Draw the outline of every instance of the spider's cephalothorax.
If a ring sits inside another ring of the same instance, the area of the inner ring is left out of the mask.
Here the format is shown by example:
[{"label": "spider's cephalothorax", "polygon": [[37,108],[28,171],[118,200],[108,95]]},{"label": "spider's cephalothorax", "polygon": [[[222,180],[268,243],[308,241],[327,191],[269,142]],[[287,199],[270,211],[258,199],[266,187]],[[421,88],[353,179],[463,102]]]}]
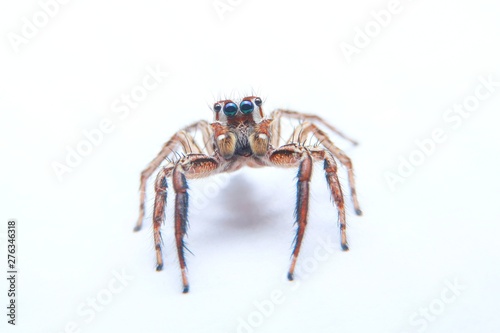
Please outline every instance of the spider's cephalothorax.
[{"label": "spider's cephalothorax", "polygon": [[[187,225],[188,192],[187,179],[207,177],[217,173],[234,171],[244,166],[253,167],[271,166],[288,168],[293,167],[298,168],[297,183],[296,221],[298,227],[288,278],[293,281],[293,274],[307,223],[309,192],[309,183],[311,179],[313,162],[323,162],[326,179],[339,213],[339,222],[341,234],[341,248],[348,251],[346,232],[346,220],[343,195],[337,175],[337,160],[347,168],[349,184],[355,212],[361,216],[361,212],[355,190],[354,175],[351,160],[344,152],[334,145],[325,132],[316,125],[323,126],[352,143],[357,144],[318,116],[282,109],[274,110],[268,118],[264,115],[262,98],[249,96],[239,100],[220,100],[213,105],[214,122],[199,121],[177,132],[163,147],[157,156],[141,174],[140,191],[140,214],[135,229],[140,230],[144,216],[145,189],[147,180],[158,167],[167,159],[167,164],[161,168],[155,182],[155,199],[153,217],[154,241],[156,252],[157,270],[161,270],[163,266],[160,228],[164,221],[168,179],[171,179],[175,195],[175,237],[183,283],[183,292],[189,291],[184,254],[184,237]],[[287,140],[283,140],[281,134],[281,118],[295,119],[301,121]],[[198,145],[193,136],[199,130],[203,137],[203,145]],[[315,138],[320,142],[316,145],[304,145],[308,138]],[[180,159],[172,161],[168,157],[177,155],[178,150],[184,153]]]},{"label": "spider's cephalothorax", "polygon": [[214,122],[212,126],[215,136],[215,144],[218,151],[224,159],[231,159],[234,155],[247,157],[251,155],[263,156],[267,153],[269,144],[269,133],[263,130],[263,126],[268,126],[269,120],[265,121],[262,106],[262,101],[259,97],[251,96],[242,99],[238,104],[231,100],[225,100],[215,103],[213,108],[214,114]]}]

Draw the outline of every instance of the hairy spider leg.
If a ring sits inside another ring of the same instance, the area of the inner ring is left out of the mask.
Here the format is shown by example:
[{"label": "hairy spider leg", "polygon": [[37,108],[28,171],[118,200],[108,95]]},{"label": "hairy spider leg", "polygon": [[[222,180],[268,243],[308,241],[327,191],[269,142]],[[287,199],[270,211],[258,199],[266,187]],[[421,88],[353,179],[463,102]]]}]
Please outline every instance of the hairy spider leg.
[{"label": "hairy spider leg", "polygon": [[312,131],[312,135],[320,140],[321,144],[334,156],[339,160],[341,164],[345,166],[347,170],[348,180],[352,200],[354,209],[357,215],[362,215],[362,212],[357,196],[353,166],[351,159],[347,155],[344,151],[337,147],[328,137],[323,131],[313,124],[308,125],[310,131]]},{"label": "hairy spider leg", "polygon": [[344,198],[339,180],[337,174],[338,169],[336,161],[330,152],[323,149],[311,149],[311,153],[315,161],[322,161],[324,162],[323,166],[327,183],[338,212],[338,218],[340,230],[340,236],[341,248],[345,251],[349,250],[346,232],[346,217],[344,203]]},{"label": "hairy spider leg", "polygon": [[[313,124],[306,121],[295,129],[290,140],[296,140],[299,144],[305,141],[309,133],[318,138],[326,149],[314,148],[309,148],[316,162],[317,161],[324,161],[324,168],[328,185],[339,214],[340,238],[341,248],[345,251],[350,250],[347,244],[346,227],[346,220],[344,204],[344,197],[337,174],[338,170],[334,155],[341,160],[343,152],[335,146],[325,134]],[[354,174],[352,171],[352,165],[349,158],[343,154],[348,160],[351,167],[348,171],[349,183],[351,187],[351,193],[353,200],[356,213],[361,212],[356,195],[356,191],[354,185]],[[333,155],[335,151],[340,151],[341,154]]]},{"label": "hairy spider leg", "polygon": [[273,127],[273,136],[274,140],[273,143],[275,147],[279,146],[280,133],[281,129],[280,121],[283,116],[287,118],[296,119],[300,121],[306,121],[317,122],[321,124],[339,136],[350,142],[355,145],[358,145],[357,141],[349,137],[326,121],[323,118],[316,115],[302,113],[295,111],[283,109],[278,109],[271,112],[271,117],[277,125]]},{"label": "hairy spider leg", "polygon": [[307,219],[309,199],[309,184],[311,179],[313,162],[323,161],[324,165],[325,175],[329,188],[338,211],[341,245],[342,250],[347,251],[348,247],[346,231],[346,218],[343,195],[337,175],[337,165],[333,156],[329,151],[319,148],[309,148],[301,146],[297,143],[293,143],[281,147],[273,151],[269,157],[269,161],[276,166],[285,167],[294,167],[298,166],[297,183],[297,192],[295,216],[296,216],[297,232],[294,241],[291,263],[288,274],[288,279],[293,281],[294,273],[304,234],[307,224]]},{"label": "hairy spider leg", "polygon": [[362,215],[362,211],[357,197],[357,193],[355,183],[354,171],[351,159],[339,148],[331,141],[325,132],[320,129],[314,124],[306,121],[296,128],[295,128],[294,132],[288,142],[296,142],[301,143],[305,142],[308,134],[310,133],[319,140],[322,145],[340,161],[340,163],[346,167],[348,176],[348,180],[354,209],[357,215]]},{"label": "hairy spider leg", "polygon": [[158,174],[155,183],[155,199],[154,206],[153,229],[153,235],[156,255],[157,265],[156,270],[161,271],[163,267],[163,262],[161,246],[162,246],[161,227],[164,223],[165,219],[165,209],[167,197],[167,191],[168,187],[167,180],[170,176],[174,167],[170,166],[168,167],[164,167]]},{"label": "hairy spider leg", "polygon": [[159,175],[157,180],[155,206],[153,221],[154,221],[154,238],[157,260],[157,270],[161,270],[163,264],[161,248],[161,241],[160,228],[164,220],[166,201],[167,177],[172,176],[173,187],[175,194],[175,205],[174,209],[175,223],[175,235],[178,257],[181,270],[183,287],[183,293],[187,293],[189,290],[184,252],[186,248],[184,241],[184,237],[187,231],[188,215],[188,189],[187,178],[198,178],[205,177],[220,172],[219,163],[216,159],[204,154],[189,154],[177,162],[173,166],[165,167]]},{"label": "hairy spider leg", "polygon": [[140,182],[140,199],[139,216],[134,231],[139,231],[141,228],[143,223],[145,211],[145,197],[147,181],[152,174],[168,156],[181,146],[185,154],[194,153],[201,153],[202,151],[195,142],[191,134],[194,130],[201,129],[205,145],[205,149],[209,155],[214,153],[211,143],[211,128],[208,122],[204,121],[199,121],[188,126],[174,134],[163,146],[161,150],[158,154],[141,173]]},{"label": "hairy spider leg", "polygon": [[187,194],[188,187],[185,174],[181,171],[182,167],[180,164],[177,164],[173,172],[173,185],[175,193],[175,236],[179,262],[181,270],[183,287],[183,293],[187,293],[189,290],[189,284],[187,279],[186,266],[184,254],[185,245],[184,238],[187,230],[188,196],[188,192]]},{"label": "hairy spider leg", "polygon": [[288,274],[288,279],[293,281],[293,276],[297,260],[300,250],[306,226],[307,226],[309,195],[309,185],[311,178],[313,161],[310,153],[307,149],[295,144],[292,144],[283,146],[273,151],[269,158],[269,161],[276,166],[285,167],[294,167],[298,166],[297,183],[297,191],[295,215],[296,217],[297,231],[294,242],[294,246],[290,268]]}]

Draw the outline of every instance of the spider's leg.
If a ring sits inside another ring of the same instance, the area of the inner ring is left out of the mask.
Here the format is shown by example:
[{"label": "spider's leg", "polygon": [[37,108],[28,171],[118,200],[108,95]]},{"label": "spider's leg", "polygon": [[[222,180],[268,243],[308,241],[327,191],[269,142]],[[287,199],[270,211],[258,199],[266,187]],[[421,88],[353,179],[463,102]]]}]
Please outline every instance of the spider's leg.
[{"label": "spider's leg", "polygon": [[288,279],[293,281],[293,275],[307,224],[308,207],[309,199],[309,185],[311,178],[313,165],[313,161],[311,155],[307,149],[301,149],[295,145],[288,145],[275,150],[269,157],[270,162],[277,166],[289,167],[298,165],[297,184],[297,189],[296,208],[295,213],[296,217],[297,229],[291,263],[288,274]]},{"label": "spider's leg", "polygon": [[[333,157],[331,152],[321,149],[309,148],[309,149],[313,155],[315,161],[324,161],[324,167],[329,188],[339,213],[339,222],[341,233],[341,246],[344,251],[348,250],[346,231],[346,220],[344,203],[344,199],[337,173],[338,170],[336,161]],[[316,126],[308,122],[305,122],[297,127],[291,137],[289,142],[296,142],[300,143],[306,141],[307,136],[312,132],[320,131]],[[323,132],[324,140],[329,140]],[[355,190],[351,190],[355,197],[356,193]]]},{"label": "spider's leg", "polygon": [[[197,152],[201,151],[189,134],[193,130],[199,128],[203,129],[209,127],[209,124],[205,121],[201,121],[188,126],[171,137],[171,139],[164,144],[161,150],[158,154],[141,173],[140,182],[140,199],[139,216],[134,231],[137,231],[141,229],[144,217],[145,209],[145,199],[146,185],[147,181],[152,174],[168,156],[181,146],[183,147],[185,153],[190,153],[189,148],[193,152]],[[203,131],[208,131],[211,129],[207,129]]]},{"label": "spider's leg", "polygon": [[273,147],[279,147],[280,138],[281,132],[281,114],[276,112],[273,112],[271,116],[273,120],[271,124],[271,143]]},{"label": "spider's leg", "polygon": [[308,135],[311,131],[311,123],[307,122],[302,122],[299,126],[295,127],[293,132],[290,137],[286,143],[289,144],[295,143],[299,144],[303,144],[305,142]]},{"label": "spider's leg", "polygon": [[189,286],[186,271],[186,266],[184,254],[185,245],[183,239],[187,229],[188,198],[188,192],[187,194],[188,187],[185,175],[180,170],[178,164],[173,173],[173,185],[175,193],[175,236],[179,262],[181,270],[183,286],[183,293],[187,293],[189,290]]},{"label": "spider's leg", "polygon": [[309,198],[309,184],[311,179],[312,169],[312,157],[306,152],[302,157],[297,176],[298,179],[297,184],[297,192],[296,213],[297,233],[293,252],[292,261],[288,275],[288,280],[293,280],[293,275],[297,259],[300,249],[307,223],[307,219]]},{"label": "spider's leg", "polygon": [[204,143],[204,147],[203,147],[206,151],[207,155],[213,156],[214,152],[213,143],[212,139],[213,135],[212,128],[207,122],[204,126],[201,126],[203,142]]},{"label": "spider's leg", "polygon": [[191,134],[185,131],[181,131],[177,133],[184,138],[179,142],[183,145],[182,146],[184,153],[189,154],[193,153],[196,154],[200,154],[203,152],[202,151],[196,142]]},{"label": "spider's leg", "polygon": [[[353,204],[355,211],[357,215],[362,215],[362,211],[360,208],[359,202],[357,198],[357,194],[355,185],[355,181],[353,168],[351,159],[339,148],[332,142],[326,134],[315,125],[305,121],[302,125],[296,128],[293,135],[298,136],[298,142],[304,142],[308,134],[310,133],[319,140],[324,147],[331,153],[346,167],[348,175],[348,179],[350,187]],[[298,134],[294,133],[298,131]]]},{"label": "spider's leg", "polygon": [[310,114],[301,113],[296,111],[282,109],[278,109],[273,111],[271,117],[279,119],[283,116],[288,118],[297,119],[303,121],[307,121],[316,122],[321,124],[326,127],[339,136],[351,142],[352,144],[357,145],[357,141],[349,137],[339,130],[330,124],[322,118],[316,115]]},{"label": "spider's leg", "polygon": [[163,266],[163,261],[161,247],[162,246],[161,229],[162,224],[164,224],[165,216],[165,210],[167,195],[167,187],[168,189],[167,180],[170,175],[171,175],[173,166],[163,168],[160,172],[159,172],[155,182],[155,201],[154,206],[153,229],[154,242],[156,254],[157,265],[156,270],[158,271],[162,270]]},{"label": "spider's leg", "polygon": [[344,199],[342,191],[339,180],[337,174],[337,164],[331,153],[322,149],[311,149],[311,152],[316,162],[317,161],[324,161],[324,167],[326,179],[333,198],[338,211],[341,241],[341,248],[345,251],[349,250],[347,241],[346,228],[346,217],[344,203]]},{"label": "spider's leg", "polygon": [[175,165],[172,175],[173,186],[175,193],[175,236],[179,262],[181,270],[183,286],[183,293],[187,293],[189,290],[184,252],[185,248],[184,239],[187,229],[188,201],[188,186],[186,178],[197,178],[206,177],[217,172],[220,164],[213,158],[207,155],[201,154],[192,154],[185,157]]},{"label": "spider's leg", "polygon": [[318,128],[313,124],[310,124],[310,128],[314,136],[320,140],[322,145],[330,152],[346,167],[348,176],[348,180],[354,209],[357,215],[362,215],[362,211],[357,197],[353,167],[351,159],[339,148],[335,145],[323,131]]},{"label": "spider's leg", "polygon": [[286,117],[299,120],[304,121],[300,126],[296,127],[288,143],[296,142],[300,143],[304,142],[308,134],[312,132],[312,135],[320,140],[321,144],[326,148],[346,167],[348,174],[348,179],[351,191],[351,195],[355,212],[358,215],[362,215],[362,211],[358,200],[356,191],[354,173],[351,159],[339,148],[330,140],[326,133],[325,133],[314,124],[308,121],[315,121],[322,124],[340,136],[357,145],[357,142],[349,138],[317,115],[304,114],[294,111],[279,109],[274,111],[271,116],[273,118],[272,135],[272,140],[273,144],[279,143],[280,123],[282,118]]}]

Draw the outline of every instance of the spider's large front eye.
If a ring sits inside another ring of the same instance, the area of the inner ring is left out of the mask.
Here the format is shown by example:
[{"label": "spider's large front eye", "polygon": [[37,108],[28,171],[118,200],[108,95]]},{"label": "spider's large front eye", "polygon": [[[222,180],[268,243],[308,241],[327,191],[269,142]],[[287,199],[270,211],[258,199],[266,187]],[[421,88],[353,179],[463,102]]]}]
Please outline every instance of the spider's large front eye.
[{"label": "spider's large front eye", "polygon": [[254,106],[252,102],[247,100],[245,100],[240,103],[240,110],[245,114],[251,113],[254,109]]},{"label": "spider's large front eye", "polygon": [[228,116],[234,116],[237,112],[238,108],[236,104],[232,102],[231,102],[224,105],[224,113]]},{"label": "spider's large front eye", "polygon": [[220,103],[216,103],[213,108],[215,112],[220,112],[222,107]]}]

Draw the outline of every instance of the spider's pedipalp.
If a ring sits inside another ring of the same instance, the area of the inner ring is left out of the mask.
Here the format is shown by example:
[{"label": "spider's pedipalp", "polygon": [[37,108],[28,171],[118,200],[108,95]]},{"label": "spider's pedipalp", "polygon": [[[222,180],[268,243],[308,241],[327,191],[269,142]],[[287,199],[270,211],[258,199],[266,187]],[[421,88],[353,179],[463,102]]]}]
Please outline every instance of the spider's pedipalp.
[{"label": "spider's pedipalp", "polygon": [[212,127],[215,138],[215,144],[217,147],[219,152],[224,159],[230,159],[234,154],[236,150],[237,138],[235,134],[226,127],[219,123],[213,123]]}]

